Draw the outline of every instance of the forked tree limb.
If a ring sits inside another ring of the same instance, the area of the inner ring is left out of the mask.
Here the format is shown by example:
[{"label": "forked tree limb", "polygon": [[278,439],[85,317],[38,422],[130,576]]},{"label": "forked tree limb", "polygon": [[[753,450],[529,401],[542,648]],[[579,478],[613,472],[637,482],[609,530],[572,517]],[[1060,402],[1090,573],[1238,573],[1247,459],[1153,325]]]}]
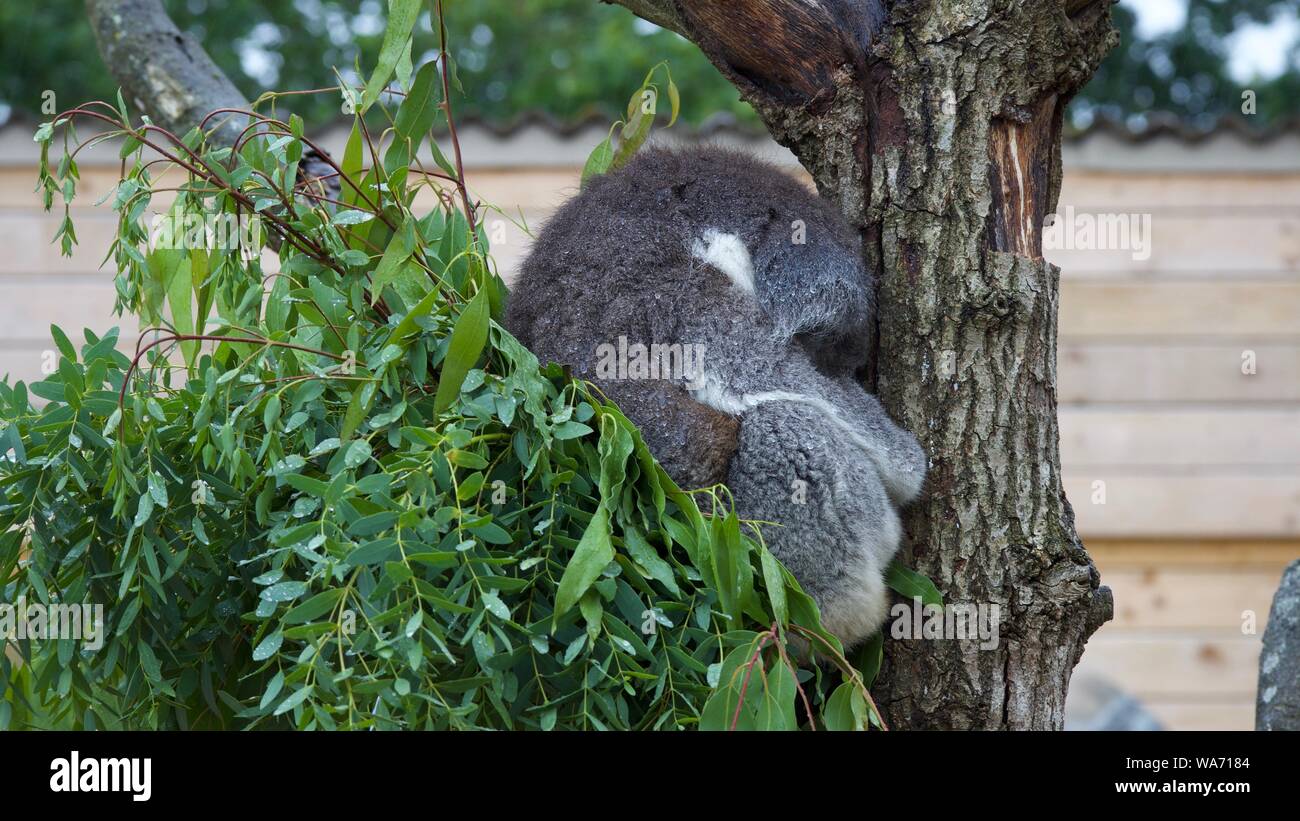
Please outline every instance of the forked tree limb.
[{"label": "forked tree limb", "polygon": [[870,45],[886,15],[882,0],[669,0],[600,0],[620,4],[641,17],[675,31],[695,43],[723,74],[743,91],[762,102],[779,105],[817,105],[833,96],[834,75],[839,65],[862,67],[867,59]]}]

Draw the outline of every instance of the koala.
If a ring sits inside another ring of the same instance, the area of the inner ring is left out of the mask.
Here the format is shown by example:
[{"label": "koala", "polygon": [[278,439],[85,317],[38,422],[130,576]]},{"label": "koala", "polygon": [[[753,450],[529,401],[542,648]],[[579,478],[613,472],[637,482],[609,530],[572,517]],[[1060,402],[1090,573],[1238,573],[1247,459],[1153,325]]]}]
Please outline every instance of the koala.
[{"label": "koala", "polygon": [[[848,647],[872,635],[885,620],[888,598],[883,574],[903,535],[897,510],[920,494],[928,462],[916,438],[895,424],[854,375],[865,359],[873,313],[873,279],[861,259],[860,239],[833,207],[778,169],[737,152],[714,148],[676,150],[649,147],[620,169],[593,180],[546,223],[522,268],[508,305],[505,326],[540,358],[568,365],[576,376],[593,381],[641,428],[648,446],[679,485],[692,486],[692,456],[687,427],[701,405],[739,421],[735,451],[724,471],[740,517],[777,524],[763,526],[764,541],[818,604],[824,625]],[[674,345],[701,352],[690,367],[612,373],[600,363],[614,349],[671,364]]]}]

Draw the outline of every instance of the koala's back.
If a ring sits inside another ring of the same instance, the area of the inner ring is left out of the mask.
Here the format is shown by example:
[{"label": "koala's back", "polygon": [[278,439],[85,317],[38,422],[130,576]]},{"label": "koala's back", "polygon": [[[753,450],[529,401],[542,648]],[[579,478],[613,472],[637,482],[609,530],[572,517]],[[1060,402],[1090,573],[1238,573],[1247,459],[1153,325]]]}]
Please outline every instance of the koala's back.
[{"label": "koala's back", "polygon": [[567,364],[576,376],[595,382],[641,429],[649,446],[675,481],[689,488],[724,481],[740,423],[692,400],[683,385],[664,380],[602,380],[597,373],[598,348],[603,345],[660,343],[703,346],[712,358],[737,360],[744,355],[744,334],[735,333],[738,326],[755,332],[769,324],[756,302],[734,291],[723,274],[691,257],[690,247],[710,215],[700,213],[698,194],[746,177],[779,175],[776,171],[737,154],[719,150],[670,151],[645,149],[627,167],[595,179],[551,217],[541,231],[513,287],[504,323],[507,328],[542,360]]},{"label": "koala's back", "polygon": [[590,340],[612,341],[622,334],[646,343],[660,340],[681,342],[683,333],[702,334],[711,329],[691,329],[691,320],[728,316],[759,324],[767,322],[755,301],[739,299],[719,272],[693,258],[691,248],[712,220],[755,220],[768,211],[773,201],[816,200],[795,181],[771,166],[730,150],[706,148],[688,150],[644,149],[624,168],[593,179],[546,223],[524,265],[508,306],[506,326],[538,353],[580,368],[592,355]]}]

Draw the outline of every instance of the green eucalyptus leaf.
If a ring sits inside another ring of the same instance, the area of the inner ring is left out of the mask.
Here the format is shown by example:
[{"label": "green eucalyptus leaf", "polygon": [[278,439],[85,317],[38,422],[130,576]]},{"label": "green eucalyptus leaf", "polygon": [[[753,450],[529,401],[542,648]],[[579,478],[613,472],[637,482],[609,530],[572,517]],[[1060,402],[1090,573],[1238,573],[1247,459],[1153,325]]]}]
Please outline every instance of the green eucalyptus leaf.
[{"label": "green eucalyptus leaf", "polygon": [[389,0],[388,7],[389,12],[388,23],[381,47],[378,64],[367,83],[362,99],[359,113],[364,114],[377,100],[385,88],[406,48],[419,13],[421,6],[420,0]]},{"label": "green eucalyptus leaf", "polygon": [[595,581],[601,572],[614,558],[608,513],[602,506],[593,515],[562,575],[556,595],[555,611],[557,618],[573,607],[579,599]]},{"label": "green eucalyptus leaf", "polygon": [[457,397],[466,376],[479,360],[488,338],[489,314],[487,293],[481,290],[469,303],[459,317],[452,332],[447,355],[444,361],[434,402],[434,413],[447,409]]}]

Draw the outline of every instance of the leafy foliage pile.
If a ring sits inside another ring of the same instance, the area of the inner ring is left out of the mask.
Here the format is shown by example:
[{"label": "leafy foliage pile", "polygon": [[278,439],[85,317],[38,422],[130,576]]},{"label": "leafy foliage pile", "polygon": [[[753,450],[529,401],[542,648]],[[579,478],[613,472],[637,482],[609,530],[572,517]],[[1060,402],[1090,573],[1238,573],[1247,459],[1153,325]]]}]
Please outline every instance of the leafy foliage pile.
[{"label": "leafy foliage pile", "polygon": [[[685,493],[657,466],[633,424],[592,389],[539,362],[496,323],[506,297],[456,156],[448,160],[428,136],[438,119],[454,133],[446,58],[402,72],[417,3],[395,0],[380,65],[368,82],[338,175],[342,192],[335,201],[296,173],[308,141],[297,118],[285,123],[246,112],[254,125],[236,146],[210,146],[200,128],[180,138],[146,122],[132,124],[124,103],[81,106],[42,126],[36,137],[47,152],[62,133],[64,157],[41,171],[46,203],[73,201],[77,182],[75,119],[106,125],[93,140],[120,138],[124,173],[110,200],[121,221],[111,251],[119,305],[149,325],[131,358],[118,351],[117,332],[86,334],[80,347],[56,328],[57,371],[36,385],[0,383],[0,578],[4,602],[104,604],[103,644],[27,638],[11,642],[22,663],[0,654],[0,727],[169,728],[865,728],[878,723],[866,691],[880,658],[878,641],[851,663],[820,625],[813,601],[730,510],[724,487]],[[152,242],[143,220],[161,186],[159,168],[184,174],[166,214],[173,230],[255,216],[279,242],[277,273],[262,270],[263,236],[246,243]],[[603,145],[588,171],[598,174],[645,138],[658,96],[651,74],[634,98],[619,150]],[[786,646],[792,633],[829,663],[798,662]],[[396,72],[405,97],[391,114],[378,95]],[[373,106],[391,125],[372,135],[360,115]],[[59,236],[69,252],[76,235],[66,216]],[[893,581],[909,591],[921,581],[898,570]],[[437,168],[425,170],[416,153],[431,150]],[[421,192],[433,206],[416,215]]]}]

